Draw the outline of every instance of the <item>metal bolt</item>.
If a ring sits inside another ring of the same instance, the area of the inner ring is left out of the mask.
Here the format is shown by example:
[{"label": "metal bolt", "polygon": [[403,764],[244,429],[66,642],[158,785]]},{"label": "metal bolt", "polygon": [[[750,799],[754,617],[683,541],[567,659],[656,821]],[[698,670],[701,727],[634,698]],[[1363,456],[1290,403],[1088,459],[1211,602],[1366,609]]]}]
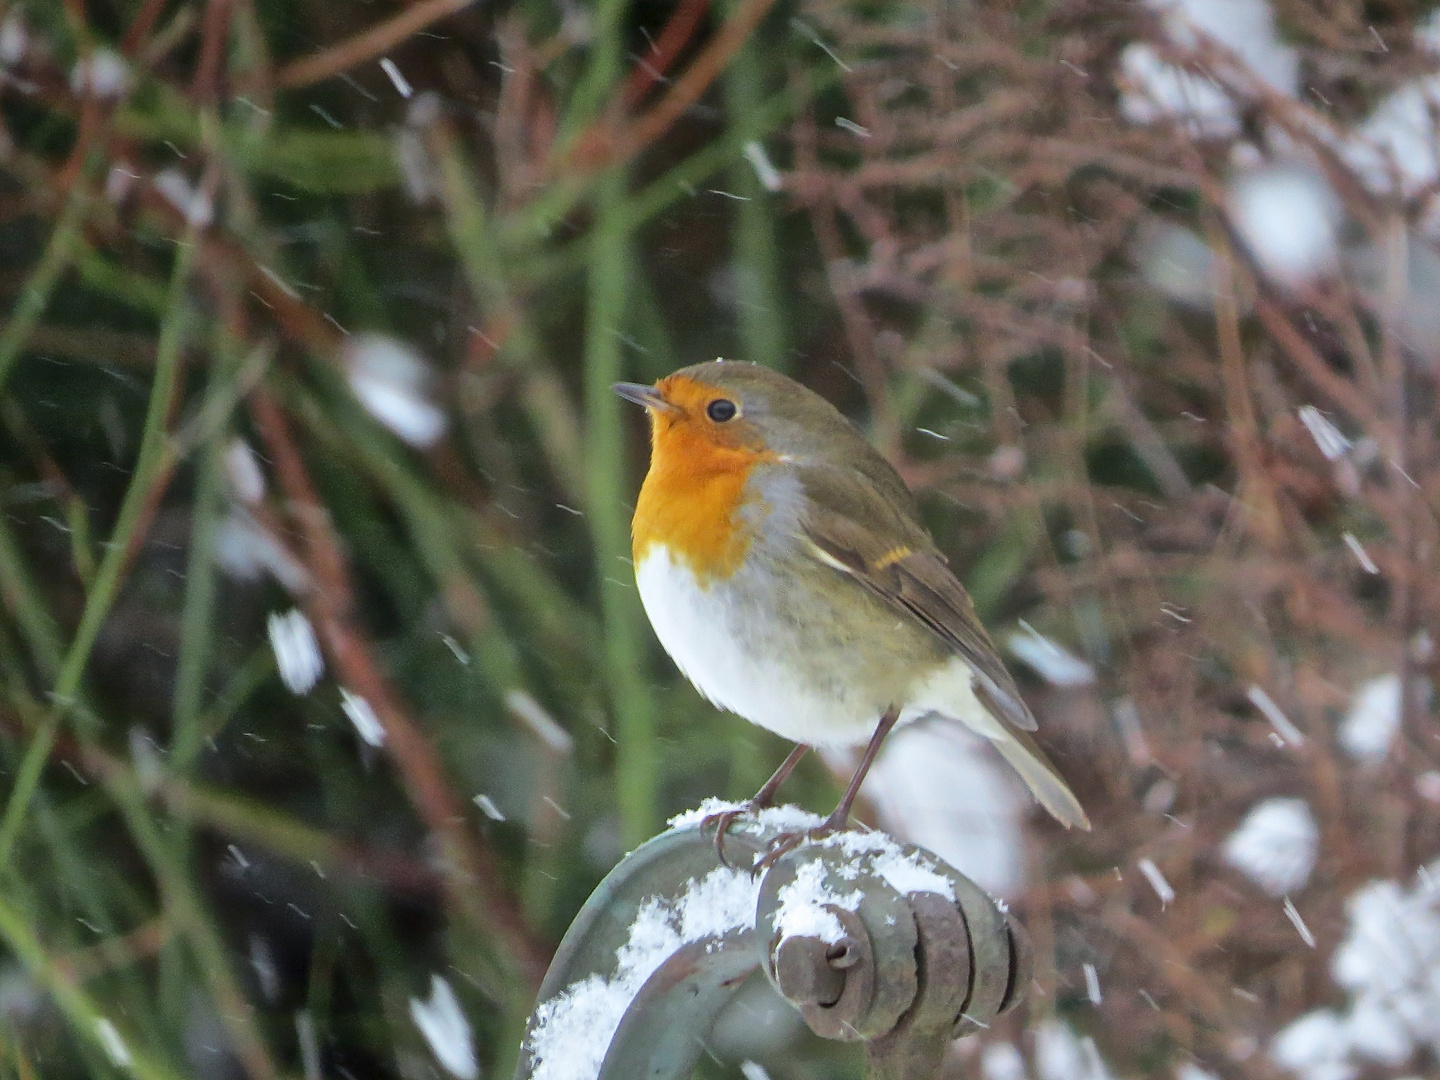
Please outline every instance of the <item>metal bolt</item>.
[{"label": "metal bolt", "polygon": [[775,978],[782,995],[803,1009],[807,1006],[831,1007],[840,999],[845,983],[845,976],[835,961],[847,958],[851,950],[838,951],[834,961],[829,955],[836,948],[816,937],[793,936],[783,939],[775,950],[774,961]]}]

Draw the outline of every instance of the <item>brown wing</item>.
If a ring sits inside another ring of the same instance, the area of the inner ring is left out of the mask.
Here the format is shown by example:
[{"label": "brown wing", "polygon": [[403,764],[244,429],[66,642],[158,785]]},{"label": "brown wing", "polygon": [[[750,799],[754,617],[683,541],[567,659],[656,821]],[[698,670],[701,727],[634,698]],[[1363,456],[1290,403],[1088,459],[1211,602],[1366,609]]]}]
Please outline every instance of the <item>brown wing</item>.
[{"label": "brown wing", "polygon": [[[864,475],[835,467],[815,466],[802,469],[802,482],[809,497],[804,528],[816,558],[847,574],[900,611],[913,616],[970,666],[975,675],[974,692],[992,716],[1027,732],[1037,726],[984,628],[977,619],[971,600],[915,517],[911,506],[894,507]],[[875,522],[874,528],[859,522]]]}]

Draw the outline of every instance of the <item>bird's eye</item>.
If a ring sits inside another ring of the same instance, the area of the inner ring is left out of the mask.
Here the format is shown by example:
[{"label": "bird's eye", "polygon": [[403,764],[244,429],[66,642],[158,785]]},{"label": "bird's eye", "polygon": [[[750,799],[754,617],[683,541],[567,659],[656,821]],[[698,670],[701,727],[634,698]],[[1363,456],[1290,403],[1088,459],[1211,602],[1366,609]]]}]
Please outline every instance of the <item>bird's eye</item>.
[{"label": "bird's eye", "polygon": [[708,416],[713,422],[723,423],[733,419],[738,413],[738,409],[734,402],[728,399],[720,398],[709,403],[706,410]]}]

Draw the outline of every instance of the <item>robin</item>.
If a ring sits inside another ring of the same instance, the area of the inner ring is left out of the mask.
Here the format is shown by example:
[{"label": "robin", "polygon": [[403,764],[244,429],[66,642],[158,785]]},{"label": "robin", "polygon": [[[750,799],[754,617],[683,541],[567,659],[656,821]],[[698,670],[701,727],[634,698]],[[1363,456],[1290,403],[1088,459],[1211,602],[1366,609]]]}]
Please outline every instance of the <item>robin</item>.
[{"label": "robin", "polygon": [[[1090,827],[1080,803],[1029,734],[1037,725],[957,579],[919,519],[915,501],[900,476],[830,403],[794,381],[758,364],[719,360],[678,370],[654,385],[615,383],[615,393],[646,408],[651,426],[651,463],[637,500],[632,527],[634,565],[640,597],[659,640],[683,673],[708,700],[798,744],[745,810],[765,808],[810,747],[867,745],[841,801],[817,834],[845,828],[857,792],[886,735],[895,726],[932,714],[958,721],[990,740],[1047,810],[1065,826]],[[737,811],[714,817],[720,841]]]}]

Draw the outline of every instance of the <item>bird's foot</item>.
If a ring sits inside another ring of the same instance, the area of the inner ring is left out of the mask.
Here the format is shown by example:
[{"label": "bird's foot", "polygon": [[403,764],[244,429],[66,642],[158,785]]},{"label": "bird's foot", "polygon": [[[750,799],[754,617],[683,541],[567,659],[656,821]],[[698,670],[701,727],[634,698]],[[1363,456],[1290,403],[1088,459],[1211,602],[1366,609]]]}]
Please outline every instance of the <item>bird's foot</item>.
[{"label": "bird's foot", "polygon": [[712,827],[715,831],[714,842],[718,859],[723,866],[730,869],[738,869],[726,856],[724,849],[724,839],[733,823],[739,818],[756,814],[766,807],[753,799],[739,805],[723,811],[705,816],[701,821],[699,826],[702,834]]},{"label": "bird's foot", "polygon": [[784,832],[772,839],[765,854],[755,863],[755,872],[767,870],[781,858],[806,843],[821,841],[839,832],[845,831],[849,825],[849,817],[848,810],[842,813],[840,807],[819,825],[811,828]]}]

